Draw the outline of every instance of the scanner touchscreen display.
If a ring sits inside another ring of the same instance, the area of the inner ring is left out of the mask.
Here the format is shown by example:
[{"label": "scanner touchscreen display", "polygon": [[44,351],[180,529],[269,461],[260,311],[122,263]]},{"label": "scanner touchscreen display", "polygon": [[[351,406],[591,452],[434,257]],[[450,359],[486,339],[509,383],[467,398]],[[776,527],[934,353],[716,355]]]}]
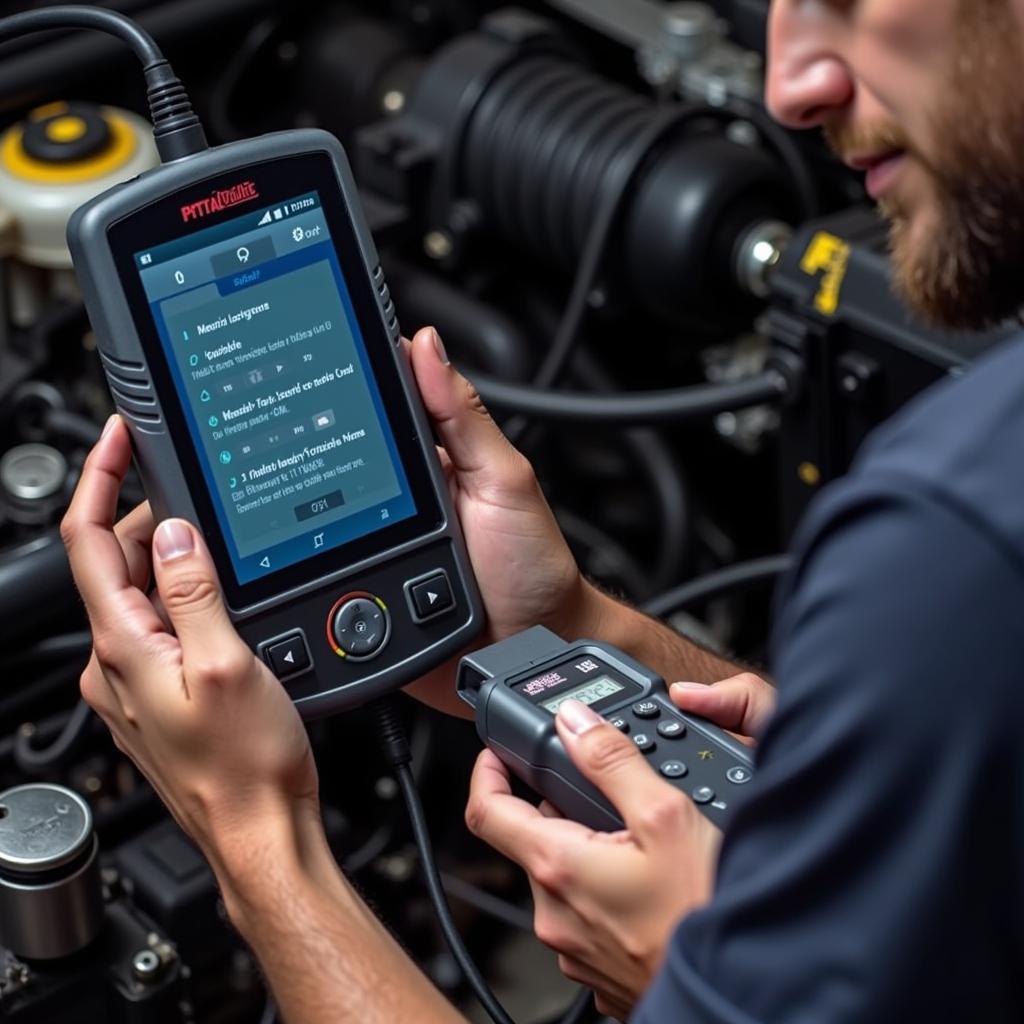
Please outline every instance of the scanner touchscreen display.
[{"label": "scanner touchscreen display", "polygon": [[311,192],[133,255],[238,582],[243,584],[416,515],[416,507],[317,193]]}]

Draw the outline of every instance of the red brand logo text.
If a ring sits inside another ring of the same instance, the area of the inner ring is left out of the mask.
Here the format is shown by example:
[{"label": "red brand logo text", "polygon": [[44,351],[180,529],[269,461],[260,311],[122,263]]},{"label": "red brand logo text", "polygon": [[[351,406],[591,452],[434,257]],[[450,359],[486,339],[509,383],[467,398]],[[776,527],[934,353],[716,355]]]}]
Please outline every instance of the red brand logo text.
[{"label": "red brand logo text", "polygon": [[227,189],[215,191],[208,196],[181,207],[181,213],[183,221],[187,222],[198,219],[234,206],[247,202],[260,197],[254,181],[248,180],[239,183]]}]

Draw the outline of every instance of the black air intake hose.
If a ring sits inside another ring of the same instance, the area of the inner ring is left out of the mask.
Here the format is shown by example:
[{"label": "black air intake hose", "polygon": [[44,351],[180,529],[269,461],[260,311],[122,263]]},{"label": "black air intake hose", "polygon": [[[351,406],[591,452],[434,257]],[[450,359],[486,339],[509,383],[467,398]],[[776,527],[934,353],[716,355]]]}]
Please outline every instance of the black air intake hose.
[{"label": "black air intake hose", "polygon": [[708,107],[677,108],[680,125],[673,131],[651,134],[652,122],[672,114],[672,108],[659,106],[558,56],[527,54],[499,69],[485,86],[466,121],[450,178],[456,198],[475,204],[482,221],[499,229],[510,242],[562,271],[575,270],[586,247],[589,232],[609,191],[622,191],[622,166],[638,168],[629,178],[616,227],[604,256],[604,278],[622,285],[631,299],[657,315],[671,319],[700,314],[743,317],[751,311],[737,282],[738,246],[757,224],[798,220],[803,211],[780,160],[766,149],[733,141],[725,133],[723,112]]}]

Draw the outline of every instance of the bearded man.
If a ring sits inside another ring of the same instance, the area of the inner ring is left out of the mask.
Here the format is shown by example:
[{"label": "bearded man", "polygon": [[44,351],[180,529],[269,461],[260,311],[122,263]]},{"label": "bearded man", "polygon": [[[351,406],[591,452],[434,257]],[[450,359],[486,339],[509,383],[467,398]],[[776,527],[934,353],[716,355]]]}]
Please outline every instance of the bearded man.
[{"label": "bearded man", "polygon": [[[533,887],[536,933],[558,953],[563,972],[595,989],[601,1010],[645,1024],[676,1022],[819,1024],[898,1021],[991,1022],[1024,1019],[1024,501],[1024,345],[1010,346],[912,404],[872,438],[853,470],[815,503],[795,542],[797,566],[781,590],[774,633],[772,686],[594,590],[578,572],[524,459],[502,437],[429,329],[410,346],[419,387],[450,460],[458,508],[489,616],[489,641],[541,622],[565,636],[605,638],[674,680],[674,702],[757,740],[758,771],[724,841],[690,801],[653,772],[628,739],[579,702],[562,705],[556,724],[571,757],[620,810],[627,830],[602,836],[511,796],[506,770],[486,751],[476,764],[466,816],[471,829],[525,867]],[[323,840],[309,741],[285,692],[238,638],[222,605],[212,564],[197,530],[180,520],[154,525],[144,508],[114,528],[115,496],[130,457],[127,431],[115,418],[91,456],[64,527],[75,575],[92,619],[96,649],[81,688],[212,863],[231,917],[261,960],[286,1018],[296,1022],[439,1022],[459,1019],[374,919],[338,871]],[[895,284],[918,314],[941,325],[980,327],[1017,313],[1024,302],[1024,106],[1017,76],[1024,59],[1024,0],[774,0],[770,28],[768,102],[773,115],[792,129],[823,128],[840,158],[866,173],[867,188],[891,219]],[[418,695],[441,708],[452,705],[451,675],[440,672],[420,684]],[[154,576],[173,635],[145,594],[151,541]]]}]

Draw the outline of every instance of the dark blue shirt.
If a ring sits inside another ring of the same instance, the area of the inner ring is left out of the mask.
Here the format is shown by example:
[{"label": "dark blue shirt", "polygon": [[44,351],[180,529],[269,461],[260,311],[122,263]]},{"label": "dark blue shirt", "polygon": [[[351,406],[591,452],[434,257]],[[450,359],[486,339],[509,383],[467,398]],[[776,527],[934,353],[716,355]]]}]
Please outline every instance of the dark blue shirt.
[{"label": "dark blue shirt", "polygon": [[796,537],[797,567],[781,589],[773,648],[779,705],[758,749],[759,772],[723,843],[716,893],[710,905],[681,922],[666,962],[634,1017],[635,1024],[909,1022],[1024,1021],[1024,345],[1014,345],[921,397],[873,436],[851,474],[823,493]]}]

